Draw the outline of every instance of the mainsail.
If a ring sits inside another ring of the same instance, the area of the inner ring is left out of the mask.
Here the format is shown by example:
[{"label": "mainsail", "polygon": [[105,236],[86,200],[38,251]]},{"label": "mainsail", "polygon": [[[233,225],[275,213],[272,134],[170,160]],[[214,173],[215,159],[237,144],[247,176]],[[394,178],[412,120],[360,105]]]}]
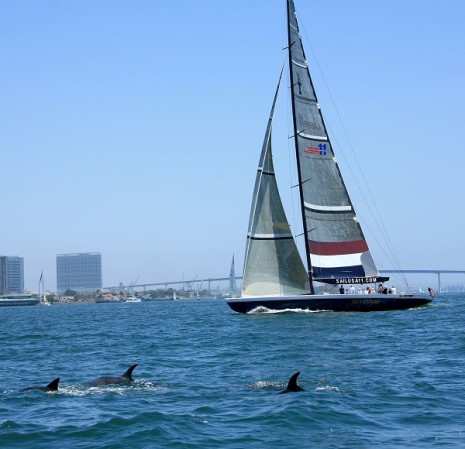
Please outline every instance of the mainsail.
[{"label": "mainsail", "polygon": [[380,278],[341,175],[320,109],[309,71],[298,27],[293,0],[288,0],[288,25],[289,64],[294,126],[294,135],[296,150],[303,222],[306,239],[307,262],[310,270],[309,278],[317,281],[333,283],[361,283],[387,279]]},{"label": "mainsail", "polygon": [[280,76],[269,118],[259,162],[250,215],[244,265],[242,296],[259,296],[309,293],[309,279],[297,248],[285,214],[276,182],[272,158],[271,141],[272,120],[281,78]]}]

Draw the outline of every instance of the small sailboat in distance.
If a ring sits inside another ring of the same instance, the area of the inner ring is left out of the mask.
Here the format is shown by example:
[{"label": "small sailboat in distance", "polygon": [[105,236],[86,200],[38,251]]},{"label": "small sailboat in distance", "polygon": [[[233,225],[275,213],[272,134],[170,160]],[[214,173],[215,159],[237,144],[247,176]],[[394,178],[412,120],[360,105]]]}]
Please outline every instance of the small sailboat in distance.
[{"label": "small sailboat in distance", "polygon": [[242,293],[240,298],[227,300],[228,305],[236,312],[246,313],[258,308],[278,310],[293,309],[347,311],[368,311],[405,309],[426,304],[431,301],[425,296],[406,294],[389,294],[385,293],[315,294],[314,282],[338,285],[343,285],[383,283],[390,278],[381,276],[372,257],[340,171],[319,105],[308,67],[296,17],[293,0],[287,0],[289,72],[296,159],[302,223],[305,246],[306,264],[302,261],[281,201],[273,165],[271,142],[272,121],[281,77],[276,90],[262,148],[252,201],[245,254]]},{"label": "small sailboat in distance", "polygon": [[230,269],[229,284],[229,293],[230,297],[235,297],[237,293],[235,266],[234,255],[233,255]]},{"label": "small sailboat in distance", "polygon": [[[39,287],[38,291],[40,303],[42,305],[50,306],[51,304],[48,300],[47,302],[44,284],[44,279],[43,272],[42,270],[41,275],[39,281]],[[42,295],[41,293],[42,291]]]}]

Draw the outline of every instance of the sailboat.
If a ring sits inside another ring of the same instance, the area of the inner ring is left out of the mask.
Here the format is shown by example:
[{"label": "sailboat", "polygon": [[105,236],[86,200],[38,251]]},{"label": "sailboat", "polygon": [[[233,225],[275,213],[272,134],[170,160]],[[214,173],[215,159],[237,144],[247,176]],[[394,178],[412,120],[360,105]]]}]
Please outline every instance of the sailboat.
[{"label": "sailboat", "polygon": [[237,293],[236,279],[235,270],[235,266],[234,255],[233,255],[230,269],[229,284],[229,297],[235,297]]},{"label": "sailboat", "polygon": [[[44,284],[44,279],[43,272],[42,270],[41,275],[39,281],[39,290],[38,288],[39,294],[40,304],[43,305],[50,306],[51,304],[48,300],[47,302]],[[42,296],[41,293],[41,287],[42,289]]]},{"label": "sailboat", "polygon": [[[286,216],[275,177],[272,155],[271,139],[273,115],[282,75],[282,71],[274,97],[260,156],[250,215],[245,254],[242,293],[240,298],[227,300],[228,305],[236,312],[247,313],[262,308],[276,310],[299,309],[303,310],[368,311],[406,309],[426,304],[431,301],[426,297],[410,294],[359,293],[345,294],[348,286],[367,284],[381,285],[389,279],[380,275],[370,251],[341,174],[319,105],[308,67],[296,17],[294,0],[287,1],[289,71],[298,183],[306,260],[304,265]],[[334,293],[316,294],[314,282],[332,285]]]}]

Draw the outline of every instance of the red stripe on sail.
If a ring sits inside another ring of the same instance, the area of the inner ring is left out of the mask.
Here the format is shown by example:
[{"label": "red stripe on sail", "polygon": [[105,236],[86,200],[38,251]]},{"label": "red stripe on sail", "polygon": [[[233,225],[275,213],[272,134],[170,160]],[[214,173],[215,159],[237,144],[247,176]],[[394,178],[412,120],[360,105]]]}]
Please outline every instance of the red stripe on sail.
[{"label": "red stripe on sail", "polygon": [[354,241],[344,242],[318,242],[309,240],[308,242],[311,253],[317,255],[336,255],[349,254],[362,253],[368,251],[368,246],[365,240]]}]

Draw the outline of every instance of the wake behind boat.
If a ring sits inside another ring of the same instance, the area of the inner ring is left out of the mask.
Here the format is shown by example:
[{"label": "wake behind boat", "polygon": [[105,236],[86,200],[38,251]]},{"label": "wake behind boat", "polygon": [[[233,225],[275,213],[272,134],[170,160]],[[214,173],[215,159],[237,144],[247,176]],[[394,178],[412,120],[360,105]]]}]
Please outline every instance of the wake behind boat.
[{"label": "wake behind boat", "polygon": [[299,31],[293,0],[287,0],[289,67],[295,147],[303,231],[305,240],[306,266],[302,261],[282,204],[273,166],[271,143],[271,132],[273,116],[281,77],[276,90],[262,148],[253,196],[245,255],[242,294],[241,298],[227,301],[228,305],[237,312],[246,313],[261,307],[275,310],[296,309],[346,311],[375,311],[412,308],[431,302],[427,297],[404,294],[315,294],[314,282],[332,284],[334,290],[337,285],[382,283],[390,279],[381,276],[372,257],[337,163],[318,102],[308,67]]}]

